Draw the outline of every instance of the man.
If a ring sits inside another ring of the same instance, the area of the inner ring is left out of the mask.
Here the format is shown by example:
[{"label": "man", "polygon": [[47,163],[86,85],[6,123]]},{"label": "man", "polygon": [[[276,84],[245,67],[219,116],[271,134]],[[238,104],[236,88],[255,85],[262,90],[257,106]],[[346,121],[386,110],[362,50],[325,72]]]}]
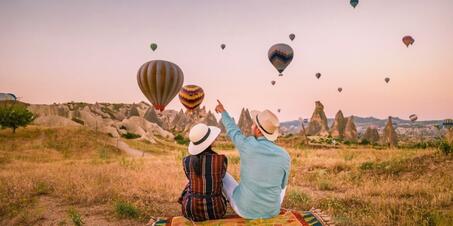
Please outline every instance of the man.
[{"label": "man", "polygon": [[223,189],[234,211],[240,216],[247,219],[270,218],[279,214],[281,205],[287,186],[290,169],[290,158],[288,154],[285,150],[274,143],[278,136],[279,122],[277,117],[271,111],[267,110],[262,112],[252,111],[251,115],[253,122],[252,128],[253,136],[245,137],[224,108],[219,100],[215,109],[217,113],[221,113],[223,123],[229,136],[240,154],[240,159],[241,163],[240,170],[240,182],[238,183],[230,174],[226,173],[223,182]]}]

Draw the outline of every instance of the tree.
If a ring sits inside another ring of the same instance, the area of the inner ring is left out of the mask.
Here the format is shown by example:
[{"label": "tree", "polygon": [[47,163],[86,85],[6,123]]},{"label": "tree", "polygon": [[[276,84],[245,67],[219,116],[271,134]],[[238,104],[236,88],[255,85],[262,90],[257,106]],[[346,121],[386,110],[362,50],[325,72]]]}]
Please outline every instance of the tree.
[{"label": "tree", "polygon": [[25,127],[32,122],[35,118],[34,114],[27,109],[26,107],[18,105],[15,105],[11,106],[6,106],[0,107],[0,126],[3,128],[10,128],[14,131],[12,132],[15,133],[15,130],[20,127]]}]

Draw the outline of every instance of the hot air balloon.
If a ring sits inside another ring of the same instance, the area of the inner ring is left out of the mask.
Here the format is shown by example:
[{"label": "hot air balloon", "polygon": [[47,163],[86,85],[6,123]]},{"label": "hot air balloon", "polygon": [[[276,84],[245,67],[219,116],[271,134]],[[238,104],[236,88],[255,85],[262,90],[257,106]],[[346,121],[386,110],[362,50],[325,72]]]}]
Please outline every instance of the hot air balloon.
[{"label": "hot air balloon", "polygon": [[226,46],[225,44],[221,44],[221,49],[224,50]]},{"label": "hot air balloon", "polygon": [[407,46],[405,47],[409,47],[409,45],[413,45],[415,41],[414,38],[408,35],[409,36],[404,36],[402,39],[403,43]]},{"label": "hot air balloon", "polygon": [[10,93],[0,93],[0,101],[16,101],[17,99],[15,95]]},{"label": "hot air balloon", "polygon": [[188,110],[192,110],[198,107],[202,102],[204,98],[204,92],[202,88],[196,85],[187,85],[183,87],[182,87],[179,93],[179,97],[180,101]]},{"label": "hot air balloon", "polygon": [[359,0],[351,0],[350,3],[353,8],[357,8],[355,7],[359,4]]},{"label": "hot air balloon", "polygon": [[274,85],[276,84],[276,81],[272,80],[274,81],[271,81],[271,84]]},{"label": "hot air balloon", "polygon": [[390,80],[390,78],[386,77],[385,80],[385,81],[387,84]]},{"label": "hot air balloon", "polygon": [[282,73],[285,69],[291,62],[293,58],[294,55],[293,50],[290,46],[286,44],[280,43],[281,44],[276,44],[271,47],[268,52],[268,57],[273,66],[275,67],[280,74],[278,75],[280,76],[284,75]]},{"label": "hot air balloon", "polygon": [[316,75],[315,75],[318,80],[321,76],[321,73],[316,73]]},{"label": "hot air balloon", "polygon": [[411,114],[409,117],[409,119],[413,122],[417,120],[418,118],[416,114]]},{"label": "hot air balloon", "polygon": [[182,70],[175,64],[167,61],[159,60],[153,60],[143,64],[138,71],[137,76],[137,81],[140,88],[143,93],[152,104],[154,108],[160,111],[164,110],[166,105],[177,95],[182,86],[184,80],[184,76]]},{"label": "hot air balloon", "polygon": [[337,91],[341,93],[343,89],[340,87],[336,90],[339,90]]},{"label": "hot air balloon", "polygon": [[292,42],[295,38],[295,34],[291,33],[289,36],[289,37]]},{"label": "hot air balloon", "polygon": [[281,109],[280,109],[277,110],[279,114],[281,111]]},{"label": "hot air balloon", "polygon": [[150,47],[152,50],[153,51],[155,51],[157,48],[158,47],[156,43],[152,43],[151,42]]}]

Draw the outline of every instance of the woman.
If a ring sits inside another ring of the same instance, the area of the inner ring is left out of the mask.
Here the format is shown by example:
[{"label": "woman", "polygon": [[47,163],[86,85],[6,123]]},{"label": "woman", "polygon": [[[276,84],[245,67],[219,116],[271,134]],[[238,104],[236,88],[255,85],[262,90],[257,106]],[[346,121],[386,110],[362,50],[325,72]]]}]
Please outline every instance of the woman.
[{"label": "woman", "polygon": [[226,156],[218,154],[211,149],[211,145],[216,139],[220,133],[220,128],[209,126],[201,123],[194,126],[190,131],[189,135],[190,143],[188,149],[190,155],[183,159],[183,166],[185,174],[189,181],[184,190],[178,202],[182,204],[182,211],[184,216],[189,219],[195,221],[201,221],[222,218],[225,214],[227,207],[227,202],[225,197],[222,192],[223,185],[222,181],[227,170],[227,160]]}]

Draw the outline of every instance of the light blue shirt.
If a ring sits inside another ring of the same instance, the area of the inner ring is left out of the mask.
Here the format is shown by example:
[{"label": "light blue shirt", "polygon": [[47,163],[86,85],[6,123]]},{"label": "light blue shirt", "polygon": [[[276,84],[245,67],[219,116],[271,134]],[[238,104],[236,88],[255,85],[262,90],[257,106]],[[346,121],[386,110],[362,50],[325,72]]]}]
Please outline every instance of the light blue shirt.
[{"label": "light blue shirt", "polygon": [[226,129],[228,136],[230,137],[240,154],[240,181],[233,193],[233,198],[242,216],[248,219],[269,218],[273,217],[279,214],[282,189],[287,186],[290,169],[290,157],[286,151],[264,137],[255,138],[255,136],[245,137],[237,126],[227,112],[222,112],[222,121]]}]

